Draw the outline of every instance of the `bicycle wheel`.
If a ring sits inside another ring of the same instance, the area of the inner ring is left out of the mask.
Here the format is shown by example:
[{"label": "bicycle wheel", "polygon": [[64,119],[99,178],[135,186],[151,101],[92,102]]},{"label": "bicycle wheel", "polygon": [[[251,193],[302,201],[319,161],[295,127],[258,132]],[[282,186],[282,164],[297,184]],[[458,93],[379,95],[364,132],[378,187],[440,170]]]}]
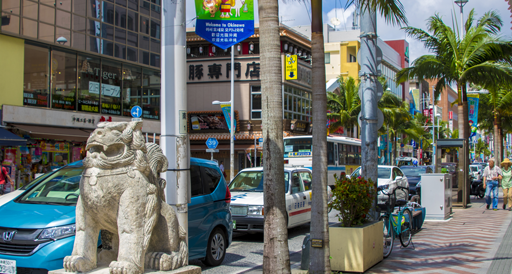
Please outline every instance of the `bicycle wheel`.
[{"label": "bicycle wheel", "polygon": [[393,229],[388,216],[381,216],[378,220],[383,222],[383,257],[386,258],[390,255],[393,248],[394,242],[394,236]]},{"label": "bicycle wheel", "polygon": [[410,244],[412,237],[412,224],[413,218],[412,214],[410,210],[406,208],[406,209],[403,210],[402,215],[400,237],[401,246],[406,247]]}]

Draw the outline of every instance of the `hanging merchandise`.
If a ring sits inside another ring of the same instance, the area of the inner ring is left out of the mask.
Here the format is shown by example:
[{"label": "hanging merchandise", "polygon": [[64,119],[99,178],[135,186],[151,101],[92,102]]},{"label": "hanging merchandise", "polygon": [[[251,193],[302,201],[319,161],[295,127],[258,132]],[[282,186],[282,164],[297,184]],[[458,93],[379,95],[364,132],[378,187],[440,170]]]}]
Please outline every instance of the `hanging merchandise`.
[{"label": "hanging merchandise", "polygon": [[42,161],[43,165],[46,165],[48,162],[48,152],[43,152],[42,155]]},{"label": "hanging merchandise", "polygon": [[73,147],[72,150],[72,157],[71,162],[73,162],[81,160],[81,158],[82,148],[80,147]]},{"label": "hanging merchandise", "polygon": [[[15,181],[16,175],[15,177],[16,172],[16,168],[14,164],[12,162],[8,161],[4,161],[0,167],[2,167],[6,169],[7,171],[7,173],[12,180]],[[14,191],[13,190],[10,183],[6,183],[2,185],[0,185],[1,188],[3,186],[4,193],[8,193],[12,191]]]},{"label": "hanging merchandise", "polygon": [[29,150],[28,147],[25,146],[24,148],[23,146],[18,149],[20,149],[20,153],[23,155],[29,154]]}]

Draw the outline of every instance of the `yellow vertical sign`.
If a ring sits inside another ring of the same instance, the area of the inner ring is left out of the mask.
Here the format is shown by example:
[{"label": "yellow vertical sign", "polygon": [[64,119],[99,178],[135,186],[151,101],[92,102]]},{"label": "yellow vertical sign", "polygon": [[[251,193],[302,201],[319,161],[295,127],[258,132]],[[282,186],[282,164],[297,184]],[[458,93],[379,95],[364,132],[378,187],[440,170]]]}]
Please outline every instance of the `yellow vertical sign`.
[{"label": "yellow vertical sign", "polygon": [[297,65],[297,55],[286,55],[285,62],[285,79],[288,80],[297,80],[297,70],[298,72]]}]

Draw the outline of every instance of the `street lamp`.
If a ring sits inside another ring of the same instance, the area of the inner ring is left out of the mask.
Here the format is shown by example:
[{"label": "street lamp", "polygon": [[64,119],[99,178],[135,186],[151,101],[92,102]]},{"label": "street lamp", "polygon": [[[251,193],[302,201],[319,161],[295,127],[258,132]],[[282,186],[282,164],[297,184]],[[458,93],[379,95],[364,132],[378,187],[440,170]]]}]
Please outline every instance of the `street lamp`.
[{"label": "street lamp", "polygon": [[63,45],[67,42],[68,42],[66,38],[62,36],[58,38],[57,38],[56,42],[62,45]]},{"label": "street lamp", "polygon": [[461,21],[461,41],[464,36],[464,31],[463,14],[463,8],[466,3],[467,5],[468,0],[455,0],[454,2],[460,7]]},{"label": "street lamp", "polygon": [[436,114],[437,119],[438,117],[437,122],[437,139],[439,139],[440,126],[439,125],[439,119],[442,119],[442,115],[438,113],[439,114]]},{"label": "street lamp", "polygon": [[232,90],[231,97],[231,101],[224,101],[222,102],[217,100],[213,101],[212,102],[213,105],[218,105],[229,104],[230,106],[230,183],[234,178],[234,132],[237,128],[234,128],[234,107],[232,103],[233,99],[233,88]]}]

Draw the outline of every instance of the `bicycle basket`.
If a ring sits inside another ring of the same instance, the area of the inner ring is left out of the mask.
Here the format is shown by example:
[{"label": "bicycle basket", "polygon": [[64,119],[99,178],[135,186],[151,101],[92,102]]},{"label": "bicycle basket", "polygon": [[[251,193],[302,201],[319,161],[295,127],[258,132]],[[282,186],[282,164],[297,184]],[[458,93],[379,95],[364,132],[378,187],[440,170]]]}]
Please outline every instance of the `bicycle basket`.
[{"label": "bicycle basket", "polygon": [[395,207],[396,203],[396,196],[395,192],[388,194],[384,194],[384,199],[378,199],[378,203],[377,204],[378,208],[382,211],[386,211],[391,210]]}]

